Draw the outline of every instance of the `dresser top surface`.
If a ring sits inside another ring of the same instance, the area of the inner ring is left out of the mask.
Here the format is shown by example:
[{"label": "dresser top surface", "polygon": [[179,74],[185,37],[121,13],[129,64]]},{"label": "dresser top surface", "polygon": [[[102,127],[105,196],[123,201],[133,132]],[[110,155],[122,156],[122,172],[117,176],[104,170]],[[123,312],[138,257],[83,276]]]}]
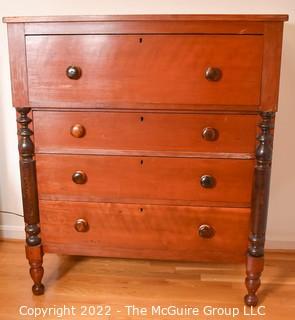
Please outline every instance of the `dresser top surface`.
[{"label": "dresser top surface", "polygon": [[167,21],[171,20],[186,21],[288,21],[288,15],[284,14],[158,14],[154,15],[146,14],[148,15],[141,14],[143,15],[89,15],[81,16],[83,15],[55,16],[27,16],[5,17],[3,18],[3,22],[8,23],[29,23],[36,22],[34,23],[43,22],[79,22],[112,21],[149,21],[158,20]]}]

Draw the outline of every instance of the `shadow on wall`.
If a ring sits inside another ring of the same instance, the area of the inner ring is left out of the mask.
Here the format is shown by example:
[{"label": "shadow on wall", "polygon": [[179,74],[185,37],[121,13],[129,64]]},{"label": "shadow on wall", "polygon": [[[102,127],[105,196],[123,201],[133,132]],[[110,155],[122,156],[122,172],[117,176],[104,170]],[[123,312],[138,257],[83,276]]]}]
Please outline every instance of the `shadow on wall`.
[{"label": "shadow on wall", "polygon": [[[4,146],[6,139],[4,127],[4,124],[1,122],[4,122],[4,109],[5,107],[4,102],[3,85],[2,76],[1,75],[0,80],[0,138],[1,136],[0,144],[1,152],[0,157],[0,238],[4,237],[3,236],[3,232],[2,228],[3,222],[3,216],[1,215],[5,214],[1,212],[1,210],[4,210],[3,205],[3,193],[4,183],[5,169],[7,165],[7,161],[4,150],[5,150]],[[4,63],[2,57],[2,53],[1,56],[2,64]]]},{"label": "shadow on wall", "polygon": [[[9,76],[8,50],[6,26],[0,22],[0,37],[1,41],[0,64],[0,149],[0,211],[11,211],[21,215],[22,213],[21,197],[18,167],[16,130],[15,117],[15,111],[12,107]],[[23,238],[23,218],[4,212],[0,212],[0,237]]]},{"label": "shadow on wall", "polygon": [[[3,71],[0,75],[0,138],[1,136],[0,143],[1,152],[0,155],[0,210],[4,210],[3,205],[3,189],[5,181],[5,170],[7,163],[5,153],[5,148],[4,146],[6,139],[4,127],[4,117],[5,119],[4,112],[5,105],[4,84],[4,79]],[[3,213],[0,212],[0,238],[3,237],[3,233],[2,229],[3,223]],[[0,63],[1,67],[3,66],[5,62],[3,58],[3,52],[1,52],[0,59]],[[1,39],[3,39],[4,30],[2,25],[0,32]],[[1,70],[3,70],[3,68],[0,69]],[[0,49],[3,50],[3,48]]]},{"label": "shadow on wall", "polygon": [[267,246],[276,249],[295,249],[295,234],[294,230],[295,222],[295,217],[294,213],[291,209],[291,200],[294,196],[295,182],[295,171],[294,167],[295,159],[295,145],[294,132],[292,123],[295,118],[294,91],[295,71],[295,24],[289,22],[285,24],[284,33],[284,38],[282,60],[280,88],[279,105],[279,111],[276,117],[273,165],[272,169],[271,186],[268,227],[267,234],[272,236],[267,238],[268,242]]},{"label": "shadow on wall", "polygon": [[[276,188],[279,193],[284,193],[289,190],[294,192],[294,188],[289,188],[291,183],[294,185],[295,177],[295,170],[292,169],[295,159],[295,140],[291,138],[294,136],[292,122],[295,117],[294,94],[295,68],[295,24],[287,23],[285,26],[282,62],[280,87],[279,106],[279,111],[277,115],[275,143],[274,164],[276,169],[279,164],[279,174],[272,176],[276,183]],[[278,170],[274,170],[276,174]]]}]

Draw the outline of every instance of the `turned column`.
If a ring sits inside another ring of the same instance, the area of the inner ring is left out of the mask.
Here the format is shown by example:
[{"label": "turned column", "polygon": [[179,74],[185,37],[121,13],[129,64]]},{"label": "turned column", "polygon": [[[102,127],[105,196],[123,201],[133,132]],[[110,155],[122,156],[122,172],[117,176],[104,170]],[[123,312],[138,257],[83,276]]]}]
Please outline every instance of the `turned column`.
[{"label": "turned column", "polygon": [[272,112],[262,112],[260,115],[262,119],[261,123],[259,125],[261,131],[257,139],[258,141],[258,145],[256,151],[256,163],[254,177],[254,182],[251,207],[252,211],[251,222],[251,229],[249,237],[249,244],[246,267],[246,274],[247,276],[245,282],[248,292],[248,293],[245,297],[245,304],[249,306],[257,306],[258,300],[256,293],[261,284],[260,277],[264,267],[264,253],[265,235],[267,219],[269,193],[272,155],[273,127],[275,114]]},{"label": "turned column", "polygon": [[19,141],[20,171],[21,177],[22,195],[24,216],[26,237],[26,256],[30,265],[30,273],[34,283],[32,290],[35,295],[40,295],[44,293],[44,286],[41,282],[44,271],[42,266],[43,260],[43,254],[41,240],[39,236],[40,231],[39,222],[38,198],[36,176],[36,166],[34,158],[34,145],[31,139],[32,131],[29,126],[32,120],[27,116],[30,111],[30,108],[17,108],[17,111],[20,115],[17,120],[19,126],[18,131]]}]

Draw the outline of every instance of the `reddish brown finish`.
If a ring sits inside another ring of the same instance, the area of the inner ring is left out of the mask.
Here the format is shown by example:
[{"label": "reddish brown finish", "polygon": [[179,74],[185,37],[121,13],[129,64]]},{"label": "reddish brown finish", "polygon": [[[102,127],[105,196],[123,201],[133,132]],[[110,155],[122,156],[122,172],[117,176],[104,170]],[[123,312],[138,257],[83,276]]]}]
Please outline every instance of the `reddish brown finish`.
[{"label": "reddish brown finish", "polygon": [[[260,102],[261,70],[262,70],[263,36],[201,35],[147,35],[143,36],[127,35],[102,35],[60,36],[28,36],[26,40],[28,75],[28,80],[30,88],[30,101],[36,103],[40,101],[51,105],[56,101],[82,103],[105,103],[105,107],[116,103],[118,108],[125,108],[125,103],[139,103],[138,108],[143,108],[140,103],[152,105],[152,108],[163,108],[157,104],[166,104],[166,108],[176,109],[173,104],[191,105],[189,109],[198,109],[200,105],[247,105],[254,109]],[[216,82],[208,81],[205,77],[206,69],[211,66],[222,69],[222,79]],[[65,73],[67,68],[74,64],[82,69],[82,77],[78,80],[69,80]],[[38,52],[45,52],[41,56]]]},{"label": "reddish brown finish", "polygon": [[[124,156],[149,157],[149,156],[156,157],[162,157],[185,158],[220,159],[236,159],[247,160],[255,158],[254,153],[239,153],[207,152],[190,152],[168,151],[156,151],[148,150],[150,151],[142,150],[124,150],[102,149],[82,149],[76,148],[78,149],[69,149],[65,154],[95,155]],[[49,154],[53,153],[54,154],[59,153],[52,150],[46,152]]]},{"label": "reddish brown finish", "polygon": [[202,138],[207,141],[216,141],[218,139],[219,133],[217,129],[215,128],[209,127],[205,127],[202,131]]},{"label": "reddish brown finish", "polygon": [[89,230],[89,226],[88,222],[84,219],[82,219],[80,218],[76,220],[74,224],[75,230],[78,232],[87,232]]},{"label": "reddish brown finish", "polygon": [[256,151],[256,162],[253,188],[251,212],[251,229],[249,237],[249,243],[247,261],[247,277],[245,281],[248,293],[245,297],[245,303],[249,306],[257,306],[258,300],[256,293],[260,285],[260,278],[263,268],[265,236],[267,219],[270,182],[272,155],[273,132],[274,124],[274,118],[275,114],[272,112],[262,112],[261,115],[262,120],[259,126],[261,131],[257,139],[258,141],[258,145]]},{"label": "reddish brown finish", "polygon": [[48,34],[52,35],[79,34],[141,34],[141,35],[158,33],[163,34],[187,34],[191,33],[196,34],[239,34],[243,35],[248,34],[263,34],[264,28],[264,22],[256,21],[213,21],[196,21],[190,20],[184,21],[168,21],[152,20],[148,21],[143,20],[141,21],[110,21],[96,22],[90,21],[86,23],[78,22],[56,22],[48,24],[47,22],[31,23],[30,22],[25,24],[25,33],[28,35],[35,35]]},{"label": "reddish brown finish", "polygon": [[[40,155],[36,156],[37,161],[38,183],[39,195],[41,199],[55,199],[103,201],[117,202],[124,201],[124,198],[133,199],[137,202],[142,199],[146,201],[153,200],[163,200],[204,201],[250,203],[252,180],[254,165],[253,160],[224,160],[184,158],[134,157],[90,156],[50,155]],[[200,183],[200,178],[205,174],[210,174],[215,178],[216,186],[210,189],[204,189]],[[76,170],[81,170],[87,174],[87,183],[79,185],[72,182],[72,175]]]},{"label": "reddish brown finish", "polygon": [[[247,244],[247,240],[249,216],[249,209],[192,207],[176,206],[162,206],[126,204],[104,204],[81,202],[68,202],[40,201],[42,235],[45,251],[70,254],[109,256],[136,258],[201,261],[244,261]],[[215,231],[214,237],[208,239],[200,237],[198,233],[199,227],[203,224],[211,224]],[[82,218],[88,222],[90,229],[86,232],[77,232],[74,227],[75,221]]]},{"label": "reddish brown finish", "polygon": [[249,254],[247,256],[246,272],[247,276],[245,280],[245,284],[247,288],[248,292],[248,293],[244,298],[245,304],[249,306],[256,306],[258,302],[258,297],[257,299],[256,293],[259,288],[261,284],[261,282],[260,277],[264,267],[264,258],[262,257],[254,257]]},{"label": "reddish brown finish", "polygon": [[215,231],[214,228],[210,225],[207,224],[203,224],[199,226],[199,228],[198,232],[200,237],[208,239],[213,237],[215,235]]},{"label": "reddish brown finish", "polygon": [[26,256],[29,262],[30,266],[30,274],[34,282],[34,285],[32,286],[32,290],[35,295],[41,295],[43,294],[45,289],[44,286],[41,281],[43,277],[44,271],[42,264],[43,264],[43,249],[41,245],[33,246],[28,246],[27,244],[26,249]]},{"label": "reddish brown finish", "polygon": [[[32,121],[28,115],[31,109],[27,108],[18,108],[17,111],[19,115],[17,119],[18,127],[18,132],[17,130],[18,138],[19,161],[21,176],[22,194],[24,217],[25,223],[29,225],[37,225],[39,222],[38,197],[37,191],[36,172],[36,166],[34,158],[34,145],[31,139],[33,133],[29,126]],[[33,241],[35,244],[39,244],[39,240],[36,239],[34,234]]]},{"label": "reddish brown finish", "polygon": [[77,184],[85,184],[87,181],[87,176],[85,172],[78,170],[79,171],[75,171],[72,175],[72,181]]},{"label": "reddish brown finish", "polygon": [[257,138],[258,144],[256,151],[256,160],[254,176],[254,181],[252,195],[252,210],[251,233],[249,239],[250,240],[249,247],[249,253],[253,256],[259,257],[264,255],[264,246],[267,218],[269,195],[272,158],[273,131],[275,114],[271,112],[263,112],[261,115],[262,119],[259,125],[261,131]]},{"label": "reddish brown finish", "polygon": [[[253,115],[180,114],[158,113],[157,114],[140,112],[125,113],[119,112],[50,112],[34,111],[35,125],[35,141],[37,153],[70,153],[74,151],[81,153],[85,149],[94,153],[96,149],[162,151],[193,152],[254,153],[256,132],[257,116]],[[203,130],[208,127],[214,128],[219,132],[216,141],[208,141],[203,138]],[[73,137],[73,127],[78,138]]]},{"label": "reddish brown finish", "polygon": [[282,47],[283,27],[282,23],[276,22],[278,23],[265,23],[264,38],[264,47],[263,70],[262,77],[261,100],[261,111],[277,111],[278,104],[279,84],[280,77],[281,55]]},{"label": "reddish brown finish", "polygon": [[[248,232],[249,236],[245,304],[255,307],[262,269],[271,166],[273,113],[277,108],[283,24],[289,16],[283,15],[134,15],[130,16],[92,16],[24,17],[4,18],[5,22],[11,23],[8,28],[13,98],[13,104],[21,114],[19,121],[19,143],[27,250],[34,285],[33,294],[42,294],[44,290],[41,280],[43,275],[36,175],[32,129],[36,133],[38,186],[40,190],[42,234],[46,251],[55,253],[156,259],[206,261],[240,261],[244,256]],[[255,162],[254,147],[258,112],[262,117]],[[34,111],[34,124],[30,123],[31,107]],[[249,214],[251,210],[251,229],[249,234]]]},{"label": "reddish brown finish", "polygon": [[33,133],[29,126],[32,120],[27,115],[31,112],[30,108],[18,108],[19,117],[17,118],[19,142],[18,144],[21,179],[22,192],[23,208],[25,225],[26,239],[26,255],[30,265],[30,271],[31,277],[34,283],[32,290],[35,295],[40,295],[44,293],[44,287],[41,282],[43,275],[42,259],[43,255],[42,246],[40,237],[38,197],[36,175],[36,166],[34,158],[34,145],[31,139]]},{"label": "reddish brown finish", "polygon": [[141,15],[84,15],[46,16],[29,16],[7,17],[3,17],[3,22],[8,23],[31,22],[74,22],[113,21],[170,21],[177,21],[181,22],[189,20],[190,21],[209,21],[213,22],[220,21],[222,22],[231,21],[288,21],[288,15],[282,14],[169,14],[152,14],[154,15],[145,14]]},{"label": "reddish brown finish", "polygon": [[22,23],[14,24],[8,25],[8,30],[9,52],[11,81],[12,95],[12,101],[14,107],[28,107],[29,105],[27,77],[26,56],[25,41],[24,26],[23,22]]},{"label": "reddish brown finish", "polygon": [[[79,124],[75,124],[71,127],[70,131],[71,135],[75,138],[81,138],[85,135],[85,131],[86,131],[84,126]],[[63,128],[64,126],[66,124],[63,124]],[[68,135],[67,136],[68,138]]]}]

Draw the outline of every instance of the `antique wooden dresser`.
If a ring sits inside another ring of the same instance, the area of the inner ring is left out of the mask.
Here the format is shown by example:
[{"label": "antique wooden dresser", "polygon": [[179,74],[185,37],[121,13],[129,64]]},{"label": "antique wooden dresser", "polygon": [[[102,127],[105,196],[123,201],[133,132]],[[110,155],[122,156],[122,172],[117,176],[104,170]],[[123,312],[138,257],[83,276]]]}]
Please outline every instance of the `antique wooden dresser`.
[{"label": "antique wooden dresser", "polygon": [[29,261],[34,294],[38,295],[44,293],[42,258],[44,252],[78,255],[193,261],[240,262],[246,260],[246,305],[253,306],[257,304],[256,292],[260,284],[263,261],[271,163],[274,119],[277,110],[283,23],[288,17],[283,15],[132,15],[128,16],[13,17],[4,19],[8,26],[13,104],[17,111],[20,163],[26,237],[26,254]]}]

